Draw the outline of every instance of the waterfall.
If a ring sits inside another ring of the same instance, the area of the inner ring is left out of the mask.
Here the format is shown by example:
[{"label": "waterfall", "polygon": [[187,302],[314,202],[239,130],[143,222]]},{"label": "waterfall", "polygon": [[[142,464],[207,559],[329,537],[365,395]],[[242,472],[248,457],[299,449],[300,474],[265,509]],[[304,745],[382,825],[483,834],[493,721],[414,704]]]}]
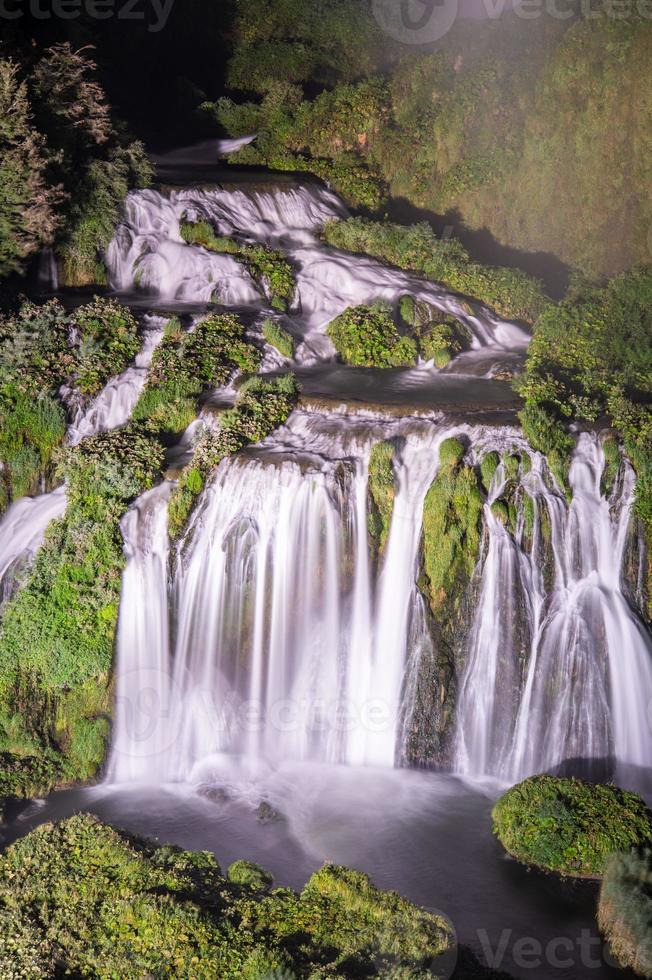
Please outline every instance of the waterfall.
[{"label": "waterfall", "polygon": [[20,573],[31,560],[41,545],[47,528],[50,522],[62,516],[66,507],[65,487],[60,487],[52,492],[35,497],[22,497],[10,506],[0,521],[0,605],[10,598],[19,579]]},{"label": "waterfall", "polygon": [[497,471],[485,511],[487,550],[481,563],[479,599],[472,627],[458,708],[458,769],[474,774],[491,773],[514,781],[534,772],[551,770],[572,759],[583,768],[586,761],[611,760],[629,765],[648,766],[652,753],[649,706],[652,702],[652,643],[643,623],[629,604],[622,588],[621,572],[633,501],[634,473],[624,462],[611,502],[601,496],[600,483],[605,461],[597,434],[580,434],[569,472],[572,500],[569,506],[559,491],[553,488],[541,456],[532,455],[532,471],[521,478],[524,490],[532,497],[534,512],[531,548],[525,549],[522,538],[512,537],[502,523],[491,514],[490,503],[500,495],[503,470]]},{"label": "waterfall", "polygon": [[144,386],[154,351],[163,337],[165,318],[150,315],[144,318],[145,328],[142,347],[133,364],[120,374],[112,378],[92,402],[87,406],[78,406],[74,419],[67,431],[66,440],[70,445],[76,445],[83,439],[119,427],[127,422]]},{"label": "waterfall", "polygon": [[[601,496],[602,451],[598,435],[581,434],[570,468],[571,503],[566,501],[540,454],[531,452],[515,429],[488,429],[433,420],[391,419],[297,411],[285,426],[259,446],[224,460],[203,492],[185,536],[170,556],[166,520],[168,484],[141,497],[123,523],[127,559],[118,636],[118,709],[109,778],[115,781],[212,781],[229,758],[270,764],[289,759],[334,764],[389,766],[405,764],[409,722],[413,724],[423,665],[438,652],[418,583],[423,499],[437,471],[439,444],[452,434],[468,439],[471,460],[491,449],[516,447],[530,463],[509,479],[503,462],[497,467],[484,509],[483,543],[471,589],[477,597],[465,647],[459,654],[455,768],[464,773],[514,779],[556,767],[570,759],[647,764],[652,746],[646,715],[652,694],[652,650],[649,636],[621,588],[620,573],[631,514],[634,478],[625,462],[610,501]],[[388,539],[377,569],[370,556],[368,523],[368,462],[371,445],[384,438],[394,442],[396,493]],[[517,527],[507,527],[491,507],[516,481]],[[532,502],[531,527],[525,525],[525,494]],[[425,734],[436,718],[417,719]],[[435,712],[440,690],[426,699]]]},{"label": "waterfall", "polygon": [[[203,494],[177,556],[171,582],[159,574],[164,564],[164,500],[157,497],[158,517],[151,517],[149,494],[137,504],[125,526],[127,558],[118,644],[118,675],[132,672],[129,699],[132,734],[125,729],[126,713],[118,712],[111,775],[113,779],[196,780],[209,773],[222,753],[269,761],[285,759],[393,766],[399,753],[401,706],[405,666],[410,657],[408,624],[419,595],[416,584],[423,499],[437,469],[438,446],[451,430],[449,425],[368,420],[348,429],[344,418],[296,412],[287,426],[255,450],[224,460]],[[397,440],[397,493],[385,557],[377,582],[370,563],[367,518],[368,456],[372,443],[388,436]],[[144,691],[160,670],[173,694],[163,730],[166,739],[174,732],[174,743],[161,753],[155,740],[151,758],[137,756],[130,743],[147,724],[133,721],[133,711],[150,709]],[[150,617],[175,623],[174,639],[144,623]]]},{"label": "waterfall", "polygon": [[184,218],[209,221],[218,234],[266,244],[285,252],[296,272],[296,296],[289,321],[303,342],[296,353],[300,361],[310,362],[334,354],[324,332],[329,323],[349,306],[383,300],[395,306],[404,292],[462,320],[469,329],[474,349],[487,346],[509,351],[524,349],[529,336],[518,326],[502,321],[479,304],[469,303],[444,288],[403,271],[384,266],[376,260],[326,247],[319,241],[319,231],[327,221],[347,216],[343,204],[332,192],[311,185],[271,191],[216,188],[191,188],[163,193],[154,190],[134,191],[126,199],[124,219],[106,253],[110,284],[119,291],[141,289],[163,300],[252,306],[265,309],[267,301],[242,264],[233,257],[186,244],[181,237],[180,223]]}]

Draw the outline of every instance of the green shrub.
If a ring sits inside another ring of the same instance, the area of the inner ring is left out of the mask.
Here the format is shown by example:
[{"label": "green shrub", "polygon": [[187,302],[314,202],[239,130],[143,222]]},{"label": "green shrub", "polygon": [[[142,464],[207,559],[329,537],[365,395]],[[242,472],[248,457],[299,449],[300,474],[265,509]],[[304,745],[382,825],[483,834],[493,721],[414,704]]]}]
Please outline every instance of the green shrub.
[{"label": "green shrub", "polygon": [[54,977],[63,971],[74,975],[151,976],[201,977],[210,980],[251,980],[264,976],[292,976],[302,980],[319,975],[408,976],[414,980],[426,980],[437,957],[454,953],[454,938],[446,920],[417,907],[394,892],[379,891],[364,874],[328,864],[312,876],[300,895],[286,888],[269,892],[270,875],[248,862],[235,862],[225,878],[212,854],[160,846],[104,825],[90,815],[80,814],[57,825],[45,824],[10,846],[0,858],[0,972],[3,976]]},{"label": "green shrub", "polygon": [[262,328],[262,333],[264,338],[270,345],[274,347],[285,357],[291,359],[294,357],[295,349],[294,340],[291,334],[282,327],[277,321],[268,318],[263,321]]},{"label": "green shrub", "polygon": [[607,860],[601,887],[597,916],[598,925],[616,959],[624,969],[631,969],[638,975],[652,978],[652,850],[645,848],[639,850],[611,854]]},{"label": "green shrub", "polygon": [[87,395],[96,395],[111,376],[121,373],[134,359],[140,348],[137,322],[131,311],[114,300],[95,297],[93,302],[79,308],[74,314],[72,322],[78,334],[79,351],[75,382],[80,391]]},{"label": "green shrub", "polygon": [[273,883],[273,876],[259,865],[242,859],[234,862],[230,865],[227,871],[227,878],[233,884],[249,886],[256,890],[268,890]]},{"label": "green shrub", "polygon": [[351,307],[330,323],[327,329],[327,333],[339,355],[345,363],[357,366],[374,367],[384,367],[399,366],[414,363],[416,359],[416,346],[410,338],[401,338],[387,308],[380,304],[371,307],[365,306]]},{"label": "green shrub", "polygon": [[507,851],[522,862],[572,876],[596,877],[603,874],[608,856],[613,852],[652,842],[652,815],[639,795],[610,786],[590,784],[579,780],[542,775],[529,778],[508,790],[497,802],[492,812],[494,831]]}]

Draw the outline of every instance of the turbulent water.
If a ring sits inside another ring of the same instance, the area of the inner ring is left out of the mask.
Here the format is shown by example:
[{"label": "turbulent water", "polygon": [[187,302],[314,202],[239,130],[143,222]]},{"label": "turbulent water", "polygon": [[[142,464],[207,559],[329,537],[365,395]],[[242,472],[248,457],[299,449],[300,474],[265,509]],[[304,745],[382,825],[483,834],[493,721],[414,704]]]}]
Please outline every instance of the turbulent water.
[{"label": "turbulent water", "polygon": [[[613,760],[633,766],[647,767],[652,757],[652,643],[648,632],[623,592],[622,573],[633,500],[634,473],[625,463],[609,501],[600,492],[605,459],[597,435],[580,434],[570,469],[571,503],[550,489],[541,456],[533,455],[532,471],[522,478],[523,487],[533,502],[534,519],[530,549],[523,548],[523,523],[515,539],[492,513],[490,503],[499,496],[505,481],[504,467],[498,469],[485,511],[487,541],[458,708],[458,770],[475,774],[492,773],[514,781],[531,773],[553,769],[568,761],[590,770],[590,760]],[[544,525],[548,528],[549,543],[544,542]]]},{"label": "turbulent water", "polygon": [[279,190],[203,189],[170,190],[166,193],[150,190],[134,192],[127,197],[125,219],[108,251],[110,283],[118,290],[138,289],[161,300],[191,303],[215,303],[262,308],[268,305],[262,291],[235,257],[184,244],[179,225],[183,219],[209,221],[219,235],[237,236],[244,241],[257,241],[284,250],[295,268],[297,288],[288,326],[301,342],[297,359],[309,363],[334,353],[324,333],[331,320],[349,306],[383,300],[395,305],[406,292],[460,318],[469,328],[474,348],[489,346],[501,350],[523,349],[528,337],[518,326],[501,321],[480,305],[466,302],[437,285],[369,259],[328,248],[319,241],[319,231],[327,221],[347,215],[337,196],[317,187],[297,187]]},{"label": "turbulent water", "polygon": [[[606,759],[645,767],[652,751],[648,712],[652,697],[652,650],[649,634],[621,588],[621,567],[631,517],[633,473],[625,463],[610,500],[600,495],[603,454],[597,436],[580,435],[570,472],[573,499],[569,506],[538,454],[530,453],[516,429],[477,427],[423,419],[392,420],[296,411],[289,424],[255,450],[224,461],[203,494],[185,538],[171,557],[168,544],[165,487],[145,496],[124,520],[128,554],[118,648],[118,713],[110,773],[113,780],[215,782],[223,776],[226,758],[238,757],[248,767],[288,760],[390,766],[405,761],[406,719],[413,717],[420,670],[438,653],[418,581],[423,500],[438,468],[438,446],[451,434],[467,440],[471,459],[492,449],[519,449],[532,461],[528,472],[519,474],[517,533],[511,533],[493,513],[490,505],[505,490],[505,467],[499,465],[484,513],[484,543],[472,587],[476,594],[474,618],[457,658],[458,688],[453,768],[475,776],[489,774],[512,780],[574,760]],[[372,443],[390,438],[398,448],[395,469],[397,493],[383,561],[376,568],[369,552],[367,464]],[[533,504],[533,525],[526,541],[524,515],[526,492]],[[426,731],[434,718],[419,722]]]}]

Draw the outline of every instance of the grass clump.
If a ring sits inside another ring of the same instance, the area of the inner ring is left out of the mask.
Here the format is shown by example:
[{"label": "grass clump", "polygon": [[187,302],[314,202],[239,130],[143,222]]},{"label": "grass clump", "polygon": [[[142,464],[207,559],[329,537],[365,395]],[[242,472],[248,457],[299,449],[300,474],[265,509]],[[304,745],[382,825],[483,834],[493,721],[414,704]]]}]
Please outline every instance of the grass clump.
[{"label": "grass clump", "polygon": [[373,306],[358,306],[349,308],[329,324],[327,333],[340,357],[347,364],[363,367],[390,367],[407,366],[416,362],[417,352],[416,344],[411,338],[400,336],[388,309],[381,303]]},{"label": "grass clump", "polygon": [[289,359],[293,359],[295,352],[295,347],[294,340],[291,334],[287,331],[276,321],[266,317],[262,324],[262,333],[265,341],[276,349],[283,356]]},{"label": "grass clump", "polygon": [[463,464],[464,448],[458,439],[451,438],[444,441],[440,447],[438,472],[425,498],[423,521],[423,568],[427,582],[427,590],[433,611],[451,625],[459,613],[462,601],[479,556],[483,499],[474,468]]},{"label": "grass clump", "polygon": [[217,980],[250,980],[255,977],[292,976],[302,980],[318,975],[403,976],[426,980],[437,957],[455,952],[455,941],[447,922],[395,894],[377,889],[365,874],[328,864],[312,876],[300,894],[285,888],[268,891],[272,876],[248,862],[236,862],[225,877],[212,853],[190,852],[127,835],[83,813],[57,824],[45,824],[9,847],[0,859],[0,970],[3,976],[54,977],[64,972],[76,975],[200,977]]},{"label": "grass clump", "polygon": [[565,875],[585,877],[600,877],[604,872],[608,856],[613,852],[652,842],[652,814],[641,797],[613,786],[591,784],[575,779],[541,775],[529,778],[508,790],[497,802],[492,812],[494,831],[507,851],[520,861]]},{"label": "grass clump", "polygon": [[652,849],[646,847],[641,849],[611,854],[607,860],[601,887],[597,916],[598,925],[613,954],[623,968],[632,970],[637,974],[647,978],[652,977]]},{"label": "grass clump", "polygon": [[374,444],[371,450],[369,461],[368,492],[368,527],[373,551],[381,555],[386,545],[390,529],[396,491],[396,480],[394,470],[395,447],[390,441],[383,441]]},{"label": "grass clump", "polygon": [[80,308],[73,317],[73,328],[77,333],[79,349],[78,361],[75,380],[76,385],[84,395],[96,395],[109,378],[122,372],[135,358],[140,348],[137,321],[129,310],[114,300],[95,297],[94,301]]},{"label": "grass clump", "polygon": [[261,285],[272,306],[282,312],[286,312],[292,303],[296,284],[292,267],[283,254],[263,244],[240,243],[226,236],[218,236],[208,221],[202,220],[195,222],[183,220],[180,225],[181,236],[187,244],[199,245],[210,251],[230,254],[244,264],[252,278]]}]

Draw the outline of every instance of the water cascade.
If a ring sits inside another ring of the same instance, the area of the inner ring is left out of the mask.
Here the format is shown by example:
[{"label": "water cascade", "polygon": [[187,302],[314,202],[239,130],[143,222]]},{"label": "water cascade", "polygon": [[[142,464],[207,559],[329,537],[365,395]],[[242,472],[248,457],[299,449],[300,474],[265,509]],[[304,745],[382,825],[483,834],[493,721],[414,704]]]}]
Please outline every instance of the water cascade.
[{"label": "water cascade", "polygon": [[650,636],[623,591],[622,570],[633,501],[634,473],[624,462],[610,499],[603,497],[600,486],[605,461],[598,436],[584,433],[579,438],[568,476],[573,498],[569,506],[551,480],[541,456],[532,455],[532,470],[520,479],[533,509],[531,542],[526,549],[522,512],[518,533],[513,537],[491,510],[505,483],[504,467],[498,468],[485,511],[487,549],[480,575],[479,594],[458,707],[458,769],[475,774],[490,773],[513,780],[573,760],[584,769],[589,761],[614,759],[628,765],[647,766],[652,754],[652,733],[648,715],[652,697],[652,644]]},{"label": "water cascade", "polygon": [[167,301],[265,307],[266,300],[243,266],[230,255],[216,253],[183,242],[179,224],[184,218],[208,221],[219,235],[236,236],[241,240],[262,242],[285,252],[295,268],[297,287],[291,323],[305,341],[297,356],[308,363],[333,352],[323,335],[329,322],[349,306],[383,300],[395,305],[405,292],[459,318],[468,325],[474,348],[489,346],[504,350],[524,349],[528,336],[520,327],[500,320],[480,304],[472,304],[436,285],[402,271],[383,266],[378,261],[325,247],[319,240],[318,231],[328,221],[347,214],[338,198],[331,192],[311,186],[284,190],[244,192],[238,189],[183,189],[162,193],[152,190],[133,192],[126,199],[125,218],[108,250],[109,279],[114,288],[125,291],[140,289]]}]

